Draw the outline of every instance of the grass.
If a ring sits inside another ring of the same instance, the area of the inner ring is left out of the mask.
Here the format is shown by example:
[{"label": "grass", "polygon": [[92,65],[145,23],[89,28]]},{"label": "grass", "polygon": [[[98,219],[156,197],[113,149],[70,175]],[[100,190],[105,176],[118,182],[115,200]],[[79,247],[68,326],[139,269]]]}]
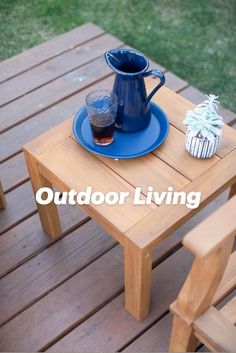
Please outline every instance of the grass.
[{"label": "grass", "polygon": [[235,36],[236,28],[234,15],[235,11],[235,0],[105,0],[18,0],[0,0],[0,60],[3,60],[15,54],[86,22],[93,22],[112,34],[141,51],[203,92],[218,94],[221,104],[236,112],[235,85],[236,78],[235,63],[236,50],[235,43]]}]

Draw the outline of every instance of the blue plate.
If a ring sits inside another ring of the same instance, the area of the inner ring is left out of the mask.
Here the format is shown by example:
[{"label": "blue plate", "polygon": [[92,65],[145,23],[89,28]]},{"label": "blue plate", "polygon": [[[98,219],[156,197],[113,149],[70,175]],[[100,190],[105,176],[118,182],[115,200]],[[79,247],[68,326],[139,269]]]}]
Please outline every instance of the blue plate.
[{"label": "blue plate", "polygon": [[133,133],[126,133],[115,130],[115,139],[109,146],[99,146],[94,143],[87,114],[87,110],[85,106],[76,114],[73,124],[73,132],[78,143],[91,152],[106,157],[114,159],[127,159],[142,156],[152,151],[162,144],[168,135],[169,129],[169,122],[164,112],[155,104],[151,101],[150,105],[151,111],[151,121],[147,128],[141,131]]}]

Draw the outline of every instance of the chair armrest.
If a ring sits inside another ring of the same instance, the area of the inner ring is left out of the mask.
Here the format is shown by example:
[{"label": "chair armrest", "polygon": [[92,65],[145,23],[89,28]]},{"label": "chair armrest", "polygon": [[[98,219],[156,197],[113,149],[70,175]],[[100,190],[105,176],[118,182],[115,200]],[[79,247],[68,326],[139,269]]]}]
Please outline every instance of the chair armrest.
[{"label": "chair armrest", "polygon": [[230,238],[236,236],[236,196],[234,196],[222,206],[206,219],[193,229],[184,237],[183,242],[184,246],[196,255],[202,257],[208,256],[212,252],[222,246],[222,244]]}]

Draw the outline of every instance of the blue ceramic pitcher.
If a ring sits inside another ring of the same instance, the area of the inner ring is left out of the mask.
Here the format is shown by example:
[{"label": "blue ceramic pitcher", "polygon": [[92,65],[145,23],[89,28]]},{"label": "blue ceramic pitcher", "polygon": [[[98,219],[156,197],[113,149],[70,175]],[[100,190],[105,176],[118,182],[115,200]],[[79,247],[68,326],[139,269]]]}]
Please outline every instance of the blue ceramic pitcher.
[{"label": "blue ceramic pitcher", "polygon": [[[147,58],[140,53],[127,49],[118,49],[116,50],[112,50],[105,53],[105,60],[109,66],[116,74],[113,90],[118,98],[118,106],[116,122],[116,128],[126,132],[135,132],[146,128],[150,122],[151,114],[149,103],[152,97],[165,82],[165,78],[162,72],[155,70],[148,70],[149,62]],[[160,81],[150,94],[147,96],[144,79],[146,76],[157,76],[160,80]]]}]

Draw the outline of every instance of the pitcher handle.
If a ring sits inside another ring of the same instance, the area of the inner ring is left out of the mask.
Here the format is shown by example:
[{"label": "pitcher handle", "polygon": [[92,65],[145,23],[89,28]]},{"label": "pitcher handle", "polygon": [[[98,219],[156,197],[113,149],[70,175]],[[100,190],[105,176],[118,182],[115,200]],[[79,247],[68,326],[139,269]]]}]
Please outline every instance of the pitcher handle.
[{"label": "pitcher handle", "polygon": [[144,72],[143,77],[151,76],[155,76],[159,78],[160,80],[159,84],[155,87],[146,99],[145,104],[148,104],[154,95],[165,83],[165,78],[164,74],[160,71],[156,70],[150,70],[146,72]]}]

